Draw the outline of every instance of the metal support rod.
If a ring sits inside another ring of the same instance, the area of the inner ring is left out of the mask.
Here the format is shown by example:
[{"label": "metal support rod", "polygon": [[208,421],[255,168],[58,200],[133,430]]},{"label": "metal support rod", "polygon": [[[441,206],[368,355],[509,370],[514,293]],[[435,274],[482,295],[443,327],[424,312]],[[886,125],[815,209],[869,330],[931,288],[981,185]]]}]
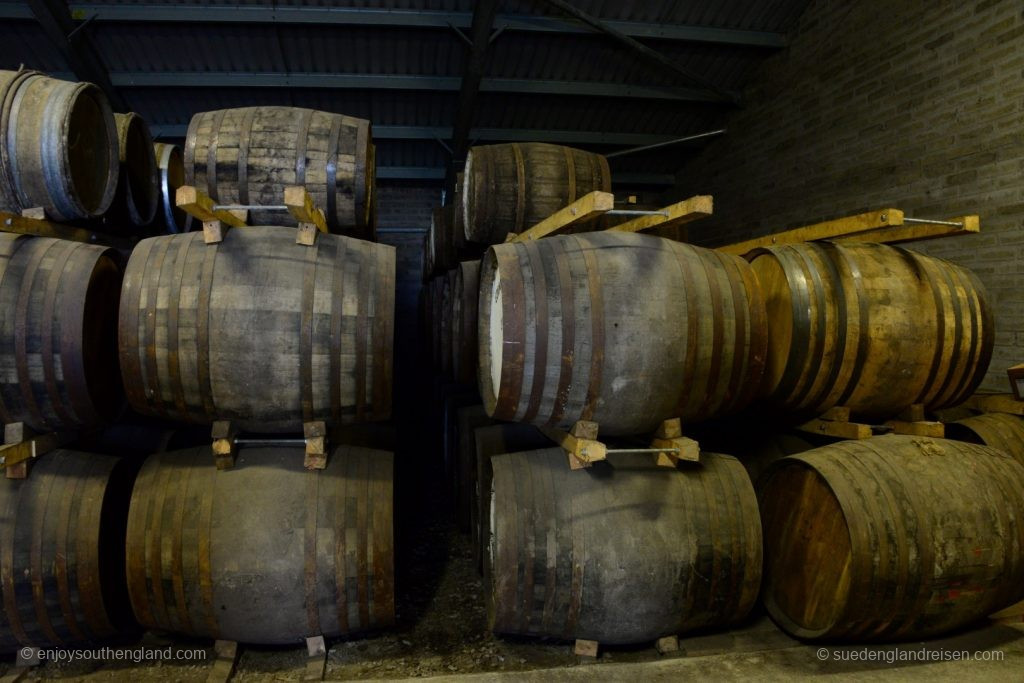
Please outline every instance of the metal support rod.
[{"label": "metal support rod", "polygon": [[233,444],[241,446],[304,446],[308,441],[303,438],[239,438],[234,439]]},{"label": "metal support rod", "polygon": [[636,210],[615,209],[604,212],[607,215],[658,215],[666,217],[670,215],[668,211],[660,210]]},{"label": "metal support rod", "polygon": [[963,227],[963,222],[925,219],[911,218],[904,217],[902,222],[907,223],[930,224]]},{"label": "metal support rod", "polygon": [[289,206],[283,205],[253,205],[249,204],[245,205],[237,204],[231,204],[227,205],[214,205],[212,208],[213,211],[223,210],[227,211],[238,210],[274,210],[287,211]]},{"label": "metal support rod", "polygon": [[698,139],[720,135],[726,133],[727,129],[719,129],[702,133],[662,142],[627,149],[605,154],[606,159],[664,147]]},{"label": "metal support rod", "polygon": [[676,74],[715,93],[727,101],[739,103],[739,95],[726,89],[696,73],[686,68],[603,21],[580,10],[564,0],[543,0],[548,4],[553,6],[584,23],[610,36],[647,59],[671,71]]},{"label": "metal support rod", "polygon": [[604,452],[608,455],[623,454],[657,454],[659,453],[680,454],[680,448],[624,448],[622,449],[608,449]]}]

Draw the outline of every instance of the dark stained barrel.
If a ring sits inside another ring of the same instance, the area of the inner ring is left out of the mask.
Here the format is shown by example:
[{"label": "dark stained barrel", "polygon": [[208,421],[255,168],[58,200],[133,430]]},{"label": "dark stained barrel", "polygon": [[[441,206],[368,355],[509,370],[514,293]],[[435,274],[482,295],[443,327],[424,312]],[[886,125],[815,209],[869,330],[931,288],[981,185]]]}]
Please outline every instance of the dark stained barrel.
[{"label": "dark stained barrel", "polygon": [[946,424],[946,438],[980,444],[1008,453],[1024,466],[1024,418],[1019,416],[999,413],[990,413],[967,418]]},{"label": "dark stained barrel", "polygon": [[155,155],[154,144],[147,123],[136,113],[114,114],[118,136],[120,169],[118,189],[112,212],[116,217],[122,215],[134,226],[148,226],[156,217],[160,202],[160,172]]},{"label": "dark stained barrel", "polygon": [[154,151],[159,171],[159,187],[160,191],[159,212],[162,223],[161,230],[170,234],[187,232],[193,229],[193,217],[176,206],[176,190],[185,184],[183,158],[181,150],[178,146],[162,143],[154,143]]},{"label": "dark stained barrel", "polygon": [[472,532],[473,509],[477,502],[477,475],[475,429],[492,424],[493,420],[487,416],[482,406],[478,404],[457,408],[455,428],[457,436],[456,442],[457,452],[455,456],[455,484],[456,520],[460,530]]},{"label": "dark stained barrel", "polygon": [[448,379],[453,378],[453,360],[452,356],[453,332],[453,317],[452,313],[455,283],[455,270],[448,270],[442,277],[443,281],[441,287],[442,294],[441,313],[438,321],[439,327],[439,337],[441,346],[440,369],[442,376]]},{"label": "dark stained barrel", "polygon": [[551,441],[533,425],[514,423],[502,423],[479,427],[474,430],[474,454],[476,466],[474,505],[471,511],[471,520],[470,524],[474,563],[482,575],[489,567],[483,560],[483,556],[490,543],[490,515],[493,472],[491,464],[492,456],[551,447]]},{"label": "dark stained barrel", "polygon": [[457,252],[463,250],[467,245],[465,230],[463,204],[464,182],[464,173],[459,171],[456,175],[456,180],[453,195],[450,204],[452,226],[451,230]]},{"label": "dark stained barrel", "polygon": [[471,147],[468,153],[461,196],[465,234],[468,241],[486,244],[496,244],[504,241],[508,233],[521,233],[553,213],[592,191],[611,191],[611,176],[606,158],[601,155],[567,147],[542,143],[510,143],[496,145]]},{"label": "dark stained barrel", "polygon": [[126,587],[124,564],[124,537],[132,470],[114,458],[61,449],[47,453],[35,461],[27,480],[0,479],[0,654],[8,654],[23,646],[71,648],[98,644],[134,629]]},{"label": "dark stained barrel", "polygon": [[128,516],[127,565],[129,592],[136,617],[146,627],[197,636],[258,644],[292,644],[311,636],[335,637],[385,627],[394,623],[393,510],[393,461],[391,453],[347,446],[333,449],[324,471],[305,471],[301,448],[242,448],[233,469],[220,471],[213,467],[210,447],[150,456],[139,475]]},{"label": "dark stained barrel", "polygon": [[282,227],[247,227],[228,231],[222,244],[206,245],[200,232],[144,239],[133,252],[125,276],[119,325],[120,359],[129,401],[138,413],[204,424],[218,419],[231,420],[242,430],[300,432],[304,422],[321,419],[331,424],[384,420],[390,416],[394,310],[395,248],[335,235],[320,235],[312,248],[295,244],[295,230]]},{"label": "dark stained barrel", "polygon": [[456,381],[466,385],[477,386],[478,357],[477,352],[478,339],[477,335],[480,261],[462,261],[455,270],[455,277],[452,300],[452,372]]},{"label": "dark stained barrel", "polygon": [[435,207],[432,213],[431,224],[428,231],[429,245],[429,260],[434,274],[443,274],[457,264],[456,247],[452,230],[452,218],[453,212],[451,207]]},{"label": "dark stained barrel", "polygon": [[498,633],[595,640],[603,644],[632,644],[702,628],[721,627],[743,620],[759,595],[761,572],[761,528],[754,490],[739,461],[729,456],[702,453],[700,462],[671,472],[654,465],[651,456],[616,457],[614,463],[599,463],[585,471],[571,471],[560,448],[494,456],[492,500],[489,585],[485,588],[491,628]]},{"label": "dark stained barrel", "polygon": [[567,428],[580,419],[595,420],[604,434],[630,434],[653,430],[662,420],[674,417],[695,421],[742,409],[755,395],[763,369],[766,335],[764,302],[751,268],[740,258],[660,238],[636,234],[600,232],[552,237],[537,241],[497,245],[488,250],[481,265],[478,340],[480,384],[484,406],[494,418]]},{"label": "dark stained barrel", "polygon": [[432,365],[435,372],[439,374],[441,370],[442,354],[441,326],[444,297],[443,289],[447,279],[443,276],[436,276],[430,281],[431,295],[430,301],[431,305],[430,326],[432,357]]},{"label": "dark stained barrel", "polygon": [[973,272],[945,261],[892,246],[873,244],[843,245],[828,243],[806,243],[759,250],[751,263],[764,291],[770,324],[767,367],[762,388],[766,403],[778,409],[801,414],[819,414],[834,406],[845,406],[867,419],[892,417],[913,404],[923,404],[929,411],[958,404],[974,392],[987,370],[993,347],[993,317],[982,285]]},{"label": "dark stained barrel", "polygon": [[90,83],[75,83],[49,78],[37,71],[0,71],[0,210],[18,213],[27,208],[42,207],[50,218],[61,221],[98,217],[107,211],[113,200],[118,181],[118,143],[113,114],[106,98],[100,89]]},{"label": "dark stained barrel", "polygon": [[[374,172],[371,154],[371,124],[367,120],[326,112],[294,107],[264,106],[201,112],[192,117],[187,134],[184,155],[186,181],[200,188],[220,204],[281,205],[285,186],[304,185],[317,206],[324,209],[330,231],[367,239],[375,238],[370,217]],[[282,225],[295,226],[295,220],[287,211],[250,210],[250,224]]]},{"label": "dark stained barrel", "polygon": [[22,422],[39,431],[69,429],[101,424],[116,417],[124,403],[118,372],[115,330],[122,271],[115,250],[69,241],[4,233],[0,237],[0,322],[0,419],[3,423]]},{"label": "dark stained barrel", "polygon": [[961,628],[1023,598],[1024,592],[1024,466],[1005,453],[971,443],[892,435],[857,441],[845,441],[779,460],[765,475],[759,493],[765,540],[764,602],[772,618],[788,633],[799,638],[856,641],[919,640]]}]

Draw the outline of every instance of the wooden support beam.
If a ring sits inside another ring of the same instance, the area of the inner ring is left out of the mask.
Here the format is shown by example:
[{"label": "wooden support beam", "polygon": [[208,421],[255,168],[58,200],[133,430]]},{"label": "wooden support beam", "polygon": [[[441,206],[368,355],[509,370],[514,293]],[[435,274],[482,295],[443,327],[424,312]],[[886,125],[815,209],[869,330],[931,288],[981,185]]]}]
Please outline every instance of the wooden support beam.
[{"label": "wooden support beam", "polygon": [[631,221],[610,228],[611,231],[638,232],[657,227],[666,227],[680,225],[712,215],[713,211],[713,197],[709,195],[698,195],[666,207],[662,210],[669,215],[652,215],[642,216]]},{"label": "wooden support beam", "polygon": [[309,658],[302,676],[302,681],[320,681],[324,679],[326,672],[327,659],[328,653],[324,637],[322,636],[311,637],[306,639],[307,651]]},{"label": "wooden support beam", "polygon": [[582,639],[577,639],[574,644],[574,654],[581,657],[593,658],[596,659],[599,654],[599,641]]},{"label": "wooden support beam", "polygon": [[239,649],[237,641],[216,640],[214,646],[215,659],[213,665],[209,671],[206,679],[207,683],[227,683],[233,676],[239,656]]},{"label": "wooden support beam", "polygon": [[981,412],[1005,413],[1016,415],[1024,416],[1024,401],[1017,401],[1012,394],[976,394],[965,402],[964,406]]},{"label": "wooden support beam", "polygon": [[591,221],[604,213],[614,208],[614,195],[608,192],[594,191],[582,197],[571,204],[561,209],[520,234],[511,234],[506,238],[506,242],[522,242],[540,239],[572,225],[578,225]]},{"label": "wooden support beam", "polygon": [[235,211],[223,209],[214,209],[215,203],[209,196],[194,186],[186,186],[178,187],[175,198],[176,206],[204,223],[218,221],[230,227],[242,227],[247,225],[247,211]]},{"label": "wooden support beam", "polygon": [[[967,215],[948,219],[944,222],[928,223],[905,223],[875,230],[837,237],[835,241],[844,242],[873,242],[889,244],[897,244],[905,242],[918,241],[976,233],[980,232],[980,220],[978,215]],[[947,223],[961,223],[961,226],[951,225]]]},{"label": "wooden support beam", "polygon": [[887,208],[819,223],[719,247],[718,251],[742,256],[758,248],[768,247],[812,241],[838,238],[888,227],[894,225],[903,225],[904,213],[900,209]]},{"label": "wooden support beam", "polygon": [[[54,238],[93,244],[100,244],[129,249],[134,244],[134,240],[122,238],[118,238],[94,231],[51,222],[39,218],[0,211],[0,232],[5,232]],[[26,210],[35,216],[39,215],[30,210]]]},{"label": "wooden support beam", "polygon": [[837,405],[816,418],[796,427],[798,431],[844,439],[863,439],[870,438],[873,432],[870,425],[852,422],[849,408]]},{"label": "wooden support beam", "polygon": [[675,467],[680,460],[695,462],[700,462],[700,448],[698,442],[683,435],[680,418],[673,418],[662,422],[651,441],[651,448],[679,449],[677,453],[663,452],[656,454],[656,465],[664,467]]},{"label": "wooden support beam", "polygon": [[237,430],[230,421],[215,421],[211,427],[212,448],[216,469],[221,470],[231,469],[234,465],[237,454],[237,446],[235,442],[237,435]]},{"label": "wooden support beam", "polygon": [[21,422],[5,424],[4,445],[0,446],[0,465],[5,471],[6,477],[10,479],[22,479],[28,476],[28,468],[33,460],[70,442],[74,437],[72,433],[52,432],[40,434],[34,434]]},{"label": "wooden support beam", "polygon": [[310,194],[304,186],[290,186],[285,188],[284,195],[284,204],[292,215],[301,223],[313,224],[317,231],[327,233],[328,229],[324,212],[322,209],[316,207]]},{"label": "wooden support beam", "polygon": [[304,422],[305,454],[304,465],[307,470],[324,470],[327,465],[327,432],[325,422],[321,421]]},{"label": "wooden support beam", "polygon": [[575,423],[571,431],[567,433],[561,430],[545,427],[539,427],[540,431],[559,445],[567,453],[571,469],[575,470],[589,467],[595,462],[606,459],[607,446],[597,440],[598,432],[598,423],[582,420]]}]

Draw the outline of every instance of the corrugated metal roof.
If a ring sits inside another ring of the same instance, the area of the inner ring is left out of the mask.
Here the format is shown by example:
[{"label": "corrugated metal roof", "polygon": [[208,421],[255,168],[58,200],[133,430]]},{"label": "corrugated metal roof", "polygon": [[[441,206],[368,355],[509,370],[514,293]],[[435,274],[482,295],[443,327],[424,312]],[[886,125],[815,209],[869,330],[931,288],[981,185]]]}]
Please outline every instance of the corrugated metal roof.
[{"label": "corrugated metal roof", "polygon": [[[79,20],[97,14],[101,17],[84,28],[129,105],[153,124],[179,129],[198,111],[259,104],[303,106],[368,118],[377,126],[417,126],[448,131],[457,115],[458,88],[467,52],[462,38],[433,15],[432,26],[399,26],[343,23],[274,23],[270,21],[298,8],[387,10],[458,13],[464,25],[474,6],[472,0],[353,0],[342,5],[330,0],[105,0],[71,3]],[[725,110],[721,105],[686,100],[683,94],[697,87],[679,75],[652,64],[603,34],[544,32],[509,29],[492,42],[473,124],[475,128],[682,136],[713,128]],[[809,0],[705,0],[628,3],[605,0],[571,0],[578,9],[606,20],[777,33],[789,31]],[[753,46],[645,38],[641,41],[678,64],[725,89],[741,90],[771,50]],[[66,74],[71,71],[61,54],[26,12],[23,3],[0,0],[0,47],[0,68],[27,67]],[[378,163],[396,166],[442,166],[446,161],[443,145],[429,139],[387,139],[378,143]],[[547,93],[501,92],[485,86],[496,79],[562,82],[645,90],[647,97],[597,97],[591,87],[575,94],[554,84]],[[617,160],[617,166],[668,172],[679,166],[685,147]],[[380,80],[334,87],[335,80],[295,86],[296,75],[331,76],[339,74],[415,77],[382,89]],[[543,2],[512,0],[500,5],[500,15],[559,16],[558,11]],[[235,17],[204,23],[193,20],[211,8],[254,8],[261,20],[243,23]],[[203,85],[205,76],[262,73],[274,87],[255,87],[241,78]],[[187,21],[148,21],[129,11],[150,13],[155,7],[190,13]],[[147,86],[144,78],[172,74],[175,85]],[[115,20],[103,20],[103,7],[125,11]],[[595,136],[592,150],[612,150]],[[682,99],[650,98],[666,91]]]}]

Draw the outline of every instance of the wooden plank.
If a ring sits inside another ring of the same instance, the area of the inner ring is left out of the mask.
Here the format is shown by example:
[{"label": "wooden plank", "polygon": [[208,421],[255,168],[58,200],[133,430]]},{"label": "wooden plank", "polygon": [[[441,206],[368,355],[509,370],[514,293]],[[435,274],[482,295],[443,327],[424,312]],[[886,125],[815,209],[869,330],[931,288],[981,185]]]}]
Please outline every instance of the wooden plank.
[{"label": "wooden plank", "polygon": [[896,244],[905,242],[926,240],[980,232],[980,218],[976,215],[949,218],[947,222],[962,223],[962,226],[947,225],[942,223],[905,223],[899,226],[891,226],[886,228],[839,237],[836,241],[845,242],[872,242],[890,244]]},{"label": "wooden plank", "polygon": [[638,232],[657,227],[666,227],[684,224],[713,214],[713,197],[709,195],[698,195],[663,208],[668,215],[654,215],[642,216],[628,222],[612,227],[609,231]]},{"label": "wooden plank", "polygon": [[22,478],[26,472],[16,466],[26,463],[68,443],[73,439],[73,435],[64,433],[46,433],[30,437],[20,442],[7,444],[0,446],[0,466],[7,470],[7,478]]},{"label": "wooden plank", "polygon": [[597,658],[599,653],[599,641],[582,639],[576,639],[574,646],[574,654],[581,657]]},{"label": "wooden plank", "polygon": [[572,225],[579,225],[592,220],[614,208],[614,195],[607,192],[595,191],[585,195],[571,204],[559,210],[522,233],[518,234],[512,234],[505,240],[509,242],[521,242],[540,239]]},{"label": "wooden plank", "polygon": [[884,423],[893,429],[893,433],[934,438],[945,438],[944,425],[942,422],[928,421],[914,421],[892,420]]},{"label": "wooden plank", "polygon": [[797,430],[809,433],[829,436],[844,439],[865,439],[872,437],[872,430],[869,425],[857,423],[819,419],[815,419],[798,426]]},{"label": "wooden plank", "polygon": [[1012,394],[976,394],[965,402],[965,407],[984,412],[1004,413],[1024,416],[1024,401],[1017,401]]},{"label": "wooden plank", "polygon": [[315,206],[311,195],[304,186],[290,186],[285,188],[284,195],[284,204],[292,215],[301,223],[312,223],[319,232],[327,233],[328,229],[324,212],[323,210]]},{"label": "wooden plank", "polygon": [[244,227],[248,222],[239,212],[222,209],[214,210],[215,202],[207,195],[196,187],[192,186],[182,186],[177,189],[175,198],[176,206],[204,223],[218,221],[232,227]]},{"label": "wooden plank", "polygon": [[5,232],[61,239],[94,244],[100,244],[118,247],[130,248],[134,240],[118,238],[91,230],[83,229],[23,216],[12,213],[0,211],[0,231]]},{"label": "wooden plank", "polygon": [[896,225],[903,226],[904,213],[901,209],[885,208],[878,210],[818,223],[719,247],[718,251],[742,256],[758,248],[844,237]]},{"label": "wooden plank", "polygon": [[215,660],[207,676],[207,683],[225,683],[231,679],[235,670],[239,654],[238,642],[222,640],[217,640],[214,646]]}]

